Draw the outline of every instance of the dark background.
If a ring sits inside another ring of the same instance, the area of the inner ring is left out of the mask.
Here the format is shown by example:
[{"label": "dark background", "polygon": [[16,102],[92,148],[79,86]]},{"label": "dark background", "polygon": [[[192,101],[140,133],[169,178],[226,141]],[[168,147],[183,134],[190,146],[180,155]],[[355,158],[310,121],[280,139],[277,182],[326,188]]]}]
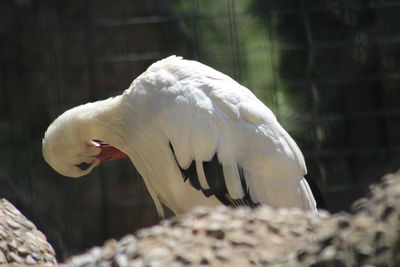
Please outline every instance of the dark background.
[{"label": "dark background", "polygon": [[154,206],[140,177],[128,160],[113,162],[98,168],[86,177],[79,179],[65,178],[54,172],[43,160],[41,153],[41,140],[44,132],[53,119],[67,109],[88,102],[121,94],[137,76],[156,60],[174,54],[201,61],[231,76],[249,88],[271,108],[305,154],[310,176],[319,183],[332,212],[348,210],[353,200],[365,194],[370,184],[377,181],[385,173],[397,170],[400,164],[400,1],[278,0],[71,0],[1,0],[0,5],[0,197],[6,198],[15,205],[44,232],[55,249],[60,260],[112,237],[116,238],[159,221]]}]

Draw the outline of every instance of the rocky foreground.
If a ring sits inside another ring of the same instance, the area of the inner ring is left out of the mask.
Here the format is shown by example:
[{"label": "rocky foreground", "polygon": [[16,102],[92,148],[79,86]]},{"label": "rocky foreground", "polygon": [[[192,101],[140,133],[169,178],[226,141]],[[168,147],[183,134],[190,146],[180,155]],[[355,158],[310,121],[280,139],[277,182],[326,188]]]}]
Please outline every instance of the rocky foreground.
[{"label": "rocky foreground", "polygon": [[37,230],[36,226],[24,216],[10,203],[4,199],[0,199],[0,265],[14,264],[15,265],[29,265],[52,266],[56,264],[55,253],[51,245],[47,241],[45,236],[41,232]]},{"label": "rocky foreground", "polygon": [[254,209],[231,209],[224,207],[213,209],[198,209],[188,214],[164,221],[159,225],[138,231],[136,236],[129,235],[118,242],[114,240],[107,241],[103,247],[96,247],[84,254],[70,258],[66,263],[71,266],[196,266],[200,265],[223,266],[277,266],[400,266],[399,244],[400,184],[400,174],[386,176],[380,185],[372,186],[370,196],[355,203],[352,214],[339,213],[333,215],[323,212],[317,217],[309,213],[295,209],[287,210],[276,210],[266,207]]},{"label": "rocky foreground", "polygon": [[127,236],[118,242],[112,240],[107,242],[102,248],[93,248],[86,254],[69,259],[67,263],[72,266],[102,265],[106,266],[114,264],[118,266],[128,266],[128,262],[134,266],[206,265],[219,266],[217,265],[245,266],[259,264],[264,265],[270,263],[286,263],[297,262],[296,251],[313,242],[315,230],[321,231],[333,229],[338,222],[326,214],[318,218],[310,214],[305,214],[298,210],[289,210],[277,212],[267,207],[259,208],[255,210],[245,209],[230,209],[221,207],[216,209],[198,209],[184,216],[167,220],[156,226],[139,231],[136,236]]},{"label": "rocky foreground", "polygon": [[[236,209],[221,207],[214,209],[198,208],[185,215],[168,219],[155,226],[138,231],[135,236],[129,235],[119,241],[109,240],[101,247],[96,247],[83,254],[69,258],[63,265],[70,266],[224,266],[311,266],[400,266],[399,230],[400,200],[400,174],[387,175],[380,184],[372,187],[370,195],[354,204],[352,213],[331,214],[324,212],[317,216],[296,209],[284,210],[276,210],[266,207],[261,207],[253,210],[244,208]],[[0,203],[0,263],[42,264],[55,265],[54,253],[44,236],[10,204],[3,199]]]}]

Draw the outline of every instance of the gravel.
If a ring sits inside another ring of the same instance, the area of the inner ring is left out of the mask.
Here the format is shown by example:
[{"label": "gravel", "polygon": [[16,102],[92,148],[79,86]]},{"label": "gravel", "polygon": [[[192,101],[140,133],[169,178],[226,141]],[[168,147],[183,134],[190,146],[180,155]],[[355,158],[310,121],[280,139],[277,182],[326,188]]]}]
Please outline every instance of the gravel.
[{"label": "gravel", "polygon": [[399,244],[400,192],[400,173],[385,176],[382,183],[372,186],[370,195],[354,203],[351,213],[331,214],[322,210],[318,216],[296,209],[283,209],[277,210],[264,206],[254,209],[241,208],[231,209],[223,206],[216,208],[198,208],[185,215],[163,221],[158,225],[138,231],[135,235],[128,235],[119,241],[109,240],[101,247],[93,248],[84,254],[68,258],[66,265],[76,267],[85,266],[399,266],[400,261]]},{"label": "gravel", "polygon": [[[103,246],[93,248],[83,254],[71,257],[62,266],[81,267],[104,266],[279,266],[400,266],[399,232],[400,208],[400,173],[386,176],[380,184],[371,187],[371,193],[366,197],[355,202],[350,213],[341,213],[333,214],[323,211],[316,215],[296,209],[274,209],[264,206],[255,209],[243,208],[233,209],[223,206],[215,208],[197,208],[187,214],[165,220],[158,225],[140,230],[133,235],[128,235],[118,241],[112,239],[105,242]],[[55,264],[54,252],[41,232],[7,201],[0,201],[0,263],[9,263],[31,265]]]},{"label": "gravel", "polygon": [[[186,215],[165,220],[158,225],[138,231],[135,236],[129,235],[118,242],[114,240],[107,241],[103,247],[96,247],[82,255],[73,257],[67,260],[66,264],[70,266],[191,266],[207,265],[216,266],[226,265],[237,266],[277,264],[297,264],[297,251],[314,242],[316,233],[321,232],[333,232],[335,227],[338,223],[338,219],[323,212],[318,216],[295,209],[278,211],[265,206],[253,210],[244,208],[232,209],[222,206],[214,209],[206,208],[198,208]],[[332,252],[326,251],[327,256]]]},{"label": "gravel", "polygon": [[41,232],[37,230],[36,226],[18,211],[11,203],[4,199],[0,199],[0,265],[22,265],[33,266],[31,265],[50,266],[56,264],[55,253],[51,245],[47,241],[45,236]]}]

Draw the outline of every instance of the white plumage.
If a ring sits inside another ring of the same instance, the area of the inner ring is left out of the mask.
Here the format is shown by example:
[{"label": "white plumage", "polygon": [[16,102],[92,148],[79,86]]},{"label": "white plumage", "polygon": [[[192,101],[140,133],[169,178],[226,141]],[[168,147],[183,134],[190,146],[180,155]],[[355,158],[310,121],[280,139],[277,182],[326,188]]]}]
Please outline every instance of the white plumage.
[{"label": "white plumage", "polygon": [[64,113],[50,125],[43,140],[43,154],[46,161],[57,171],[65,176],[78,177],[89,172],[102,161],[111,159],[104,156],[102,150],[106,148],[115,148],[129,157],[143,178],[161,216],[163,213],[162,203],[176,214],[186,212],[194,206],[213,206],[221,204],[237,206],[242,205],[252,206],[264,203],[274,207],[297,207],[307,210],[316,211],[316,203],[307,181],[302,177],[307,173],[303,156],[297,145],[277,121],[273,113],[250,91],[227,76],[198,62],[172,56],[151,65],[145,72],[132,82],[131,86],[120,96],[76,107]]}]

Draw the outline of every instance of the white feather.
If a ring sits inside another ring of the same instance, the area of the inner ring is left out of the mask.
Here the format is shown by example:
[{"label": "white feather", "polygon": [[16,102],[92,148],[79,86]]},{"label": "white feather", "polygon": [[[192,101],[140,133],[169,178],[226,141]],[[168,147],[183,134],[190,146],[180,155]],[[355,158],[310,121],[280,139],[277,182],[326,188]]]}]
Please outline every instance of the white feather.
[{"label": "white feather", "polygon": [[196,170],[198,175],[199,181],[200,184],[202,189],[210,189],[210,188],[206,179],[206,178],[203,167],[202,160],[196,160]]},{"label": "white feather", "polygon": [[[307,209],[312,197],[303,184],[305,180],[299,183],[306,171],[303,156],[295,143],[279,124],[271,111],[265,106],[249,91],[228,77],[210,68],[195,62],[172,58],[162,61],[163,68],[171,70],[177,81],[170,90],[165,90],[163,96],[166,106],[163,110],[168,110],[161,124],[161,128],[167,129],[166,138],[170,140],[179,140],[179,144],[175,142],[174,147],[191,145],[192,155],[182,160],[183,154],[177,153],[179,162],[187,162],[193,160],[209,160],[215,152],[224,167],[224,178],[228,191],[232,198],[241,198],[243,194],[239,175],[235,167],[235,163],[240,165],[245,171],[245,176],[252,200],[256,202],[266,203],[278,207],[299,207]],[[198,170],[199,177],[202,187],[208,188],[202,172]],[[173,117],[178,118],[173,129],[169,124]],[[175,101],[178,95],[187,101]],[[188,132],[188,122],[192,125]],[[182,138],[182,131],[186,137]],[[191,140],[186,141],[189,135]]]},{"label": "white feather", "polygon": [[242,188],[237,163],[232,161],[233,162],[224,162],[222,166],[223,166],[223,172],[226,184],[227,190],[232,199],[240,199],[244,197],[245,193]]}]

